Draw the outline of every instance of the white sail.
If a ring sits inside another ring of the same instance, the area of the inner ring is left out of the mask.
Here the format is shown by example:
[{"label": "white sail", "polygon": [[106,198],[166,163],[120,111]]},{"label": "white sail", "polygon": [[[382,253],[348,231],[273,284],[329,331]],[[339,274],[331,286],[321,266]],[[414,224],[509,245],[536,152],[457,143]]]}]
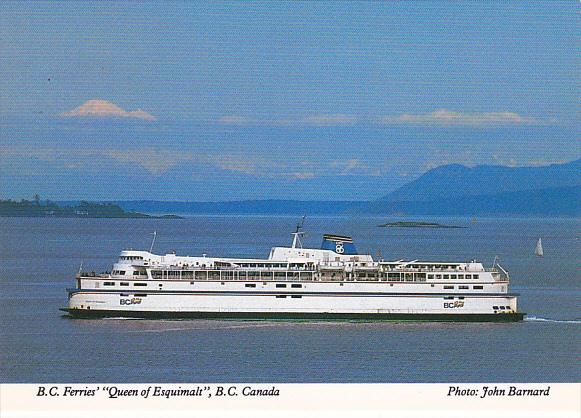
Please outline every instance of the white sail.
[{"label": "white sail", "polygon": [[544,255],[543,251],[541,238],[539,238],[539,239],[536,246],[535,251],[535,255],[541,257]]}]

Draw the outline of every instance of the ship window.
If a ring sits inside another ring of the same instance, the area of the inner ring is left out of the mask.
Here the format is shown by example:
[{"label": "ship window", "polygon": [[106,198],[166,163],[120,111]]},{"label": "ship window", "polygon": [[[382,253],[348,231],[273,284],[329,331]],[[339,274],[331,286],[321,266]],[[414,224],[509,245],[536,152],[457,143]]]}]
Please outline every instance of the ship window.
[{"label": "ship window", "polygon": [[129,286],[129,283],[127,282],[122,282],[121,281],[120,286]]},{"label": "ship window", "polygon": [[286,288],[286,284],[276,284],[276,288]]},{"label": "ship window", "polygon": [[134,286],[137,287],[143,287],[147,286],[147,283],[134,283]]},{"label": "ship window", "polygon": [[451,277],[447,274],[446,274],[442,277],[445,279],[449,279]]},{"label": "ship window", "polygon": [[416,273],[415,276],[415,280],[418,281],[426,281],[426,274],[424,273]]},{"label": "ship window", "polygon": [[495,310],[498,310],[500,308],[497,306],[493,306],[494,311]]},{"label": "ship window", "polygon": [[250,288],[255,288],[256,286],[257,285],[253,283],[251,284],[245,284],[245,287]]},{"label": "ship window", "polygon": [[482,290],[483,288],[483,286],[473,286],[473,290],[474,289]]},{"label": "ship window", "polygon": [[459,289],[469,289],[469,286],[459,286]]},{"label": "ship window", "polygon": [[442,275],[440,274],[436,274],[436,279],[441,279],[442,277]]},{"label": "ship window", "polygon": [[479,275],[478,274],[474,274],[473,277],[473,279],[479,279]]},{"label": "ship window", "polygon": [[291,284],[291,288],[302,288],[302,284]]},{"label": "ship window", "polygon": [[444,289],[454,289],[454,286],[444,286]]},{"label": "ship window", "polygon": [[302,296],[298,295],[292,295],[291,298],[302,298]]},{"label": "ship window", "polygon": [[103,282],[104,286],[113,286],[116,284],[113,282],[104,282],[104,284]]},{"label": "ship window", "polygon": [[124,296],[127,297],[130,295],[127,293],[121,293],[120,296]]},{"label": "ship window", "polygon": [[276,298],[286,298],[286,296],[284,295],[277,295]]},{"label": "ship window", "polygon": [[147,294],[136,294],[138,293],[134,294],[135,297],[147,297]]},{"label": "ship window", "polygon": [[458,275],[458,279],[463,280],[464,279],[464,275],[463,274],[459,274],[461,275]]},{"label": "ship window", "polygon": [[467,274],[466,277],[466,279],[471,279],[472,278],[471,275]]},{"label": "ship window", "polygon": [[464,297],[459,297],[458,299],[462,300],[466,299]]},{"label": "ship window", "polygon": [[448,296],[443,298],[445,299],[443,300],[452,300],[455,298],[452,296]]}]

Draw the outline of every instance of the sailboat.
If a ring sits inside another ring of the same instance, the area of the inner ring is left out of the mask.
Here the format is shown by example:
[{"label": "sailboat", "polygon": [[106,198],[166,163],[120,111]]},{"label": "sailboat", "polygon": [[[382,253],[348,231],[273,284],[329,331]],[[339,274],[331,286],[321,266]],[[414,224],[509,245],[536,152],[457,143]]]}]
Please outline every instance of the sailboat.
[{"label": "sailboat", "polygon": [[535,255],[541,257],[543,257],[544,254],[543,251],[541,238],[539,238],[536,245],[535,251]]}]

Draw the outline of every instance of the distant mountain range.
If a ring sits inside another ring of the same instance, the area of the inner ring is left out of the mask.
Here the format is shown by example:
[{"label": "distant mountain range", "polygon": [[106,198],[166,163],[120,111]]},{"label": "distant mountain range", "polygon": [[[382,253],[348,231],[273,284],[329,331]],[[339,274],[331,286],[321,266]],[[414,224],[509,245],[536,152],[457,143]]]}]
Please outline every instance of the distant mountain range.
[{"label": "distant mountain range", "polygon": [[157,214],[268,214],[325,215],[347,214],[410,215],[448,215],[465,216],[488,215],[539,216],[581,216],[581,159],[567,163],[536,167],[513,167],[485,165],[470,167],[454,164],[441,166],[430,170],[415,180],[376,201],[332,201],[266,200],[257,200],[222,202],[115,201],[123,210]]},{"label": "distant mountain range", "polygon": [[288,214],[305,215],[332,215],[359,212],[364,212],[369,202],[335,201],[306,201],[284,200],[249,200],[245,201],[215,202],[178,202],[156,201],[120,201],[114,202],[128,211],[139,211],[147,213],[168,214],[243,214],[278,214],[283,215]]},{"label": "distant mountain range", "polygon": [[483,165],[472,167],[455,164],[441,166],[428,171],[417,179],[392,192],[380,199],[389,202],[417,202],[440,201],[446,198],[454,198],[470,196],[483,196],[494,195],[507,192],[521,192],[527,190],[537,190],[568,187],[581,185],[581,159],[567,163],[536,167],[514,167]]},{"label": "distant mountain range", "polygon": [[534,216],[581,216],[581,186],[571,186],[569,187],[558,187],[533,190],[526,190],[496,193],[492,194],[445,196],[441,198],[428,201],[383,201],[370,203],[365,209],[365,213],[382,214],[433,215],[468,216],[481,215],[511,215]]},{"label": "distant mountain range", "polygon": [[110,203],[99,203],[82,201],[69,205],[62,206],[47,200],[41,202],[38,194],[35,200],[31,201],[25,200],[16,201],[10,200],[0,200],[0,217],[42,217],[65,218],[151,218],[176,219],[180,217],[173,215],[153,216],[136,212],[128,212],[124,210],[118,205]]}]

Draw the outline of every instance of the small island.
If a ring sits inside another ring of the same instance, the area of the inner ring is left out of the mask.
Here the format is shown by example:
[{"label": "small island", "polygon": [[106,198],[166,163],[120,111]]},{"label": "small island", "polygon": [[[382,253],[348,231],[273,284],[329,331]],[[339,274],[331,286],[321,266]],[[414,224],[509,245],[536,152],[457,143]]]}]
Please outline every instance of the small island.
[{"label": "small island", "polygon": [[0,200],[0,217],[47,217],[70,218],[129,218],[152,219],[183,219],[176,215],[165,215],[155,216],[133,211],[126,211],[116,204],[110,203],[99,203],[83,201],[76,205],[68,206],[61,206],[49,200],[41,201],[37,194],[32,201],[23,199],[19,201],[9,200]]},{"label": "small island", "polygon": [[390,227],[411,228],[466,228],[465,226],[447,225],[436,223],[431,222],[411,221],[397,221],[399,222],[386,223],[377,226],[380,227]]}]

